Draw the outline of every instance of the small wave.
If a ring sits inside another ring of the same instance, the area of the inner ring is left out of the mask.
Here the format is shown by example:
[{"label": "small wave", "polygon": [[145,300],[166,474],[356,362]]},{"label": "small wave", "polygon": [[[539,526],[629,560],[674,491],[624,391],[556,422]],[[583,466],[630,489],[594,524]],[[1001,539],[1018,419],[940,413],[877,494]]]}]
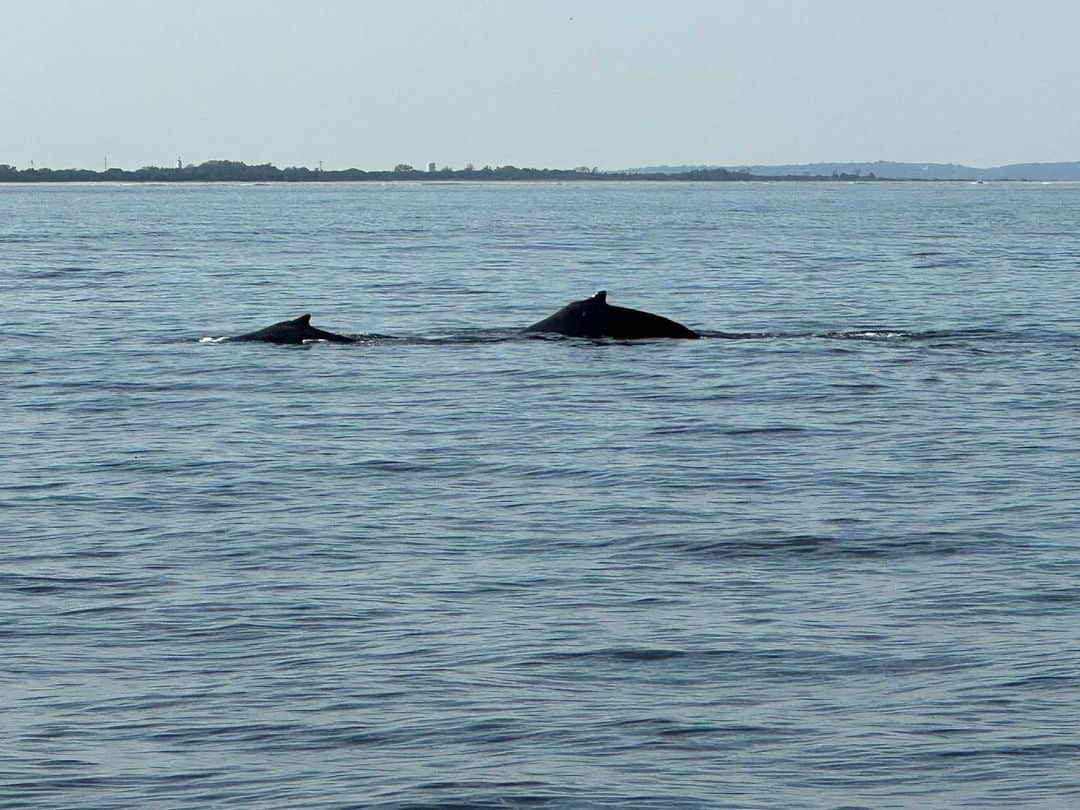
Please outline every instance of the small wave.
[{"label": "small wave", "polygon": [[812,534],[746,539],[719,538],[714,540],[685,540],[670,545],[690,554],[721,558],[808,556],[835,558],[866,558],[945,557],[976,550],[986,550],[985,538],[949,532],[941,532],[907,536],[875,536]]},{"label": "small wave", "polygon": [[660,437],[685,435],[701,437],[732,436],[763,434],[801,433],[810,430],[806,428],[781,426],[745,427],[733,427],[729,424],[712,422],[703,420],[691,420],[674,422],[670,424],[664,424],[648,429],[647,435]]},{"label": "small wave", "polygon": [[945,338],[968,338],[972,339],[983,338],[992,338],[1004,335],[997,330],[987,328],[973,327],[971,328],[945,329],[917,331],[905,333],[905,337],[917,340],[931,340]]},{"label": "small wave", "polygon": [[1001,337],[1002,333],[993,329],[978,327],[950,329],[931,329],[923,330],[889,327],[863,327],[861,328],[814,333],[814,337],[836,340],[869,341],[898,341],[919,342],[946,339],[969,340],[989,339]]},{"label": "small wave", "polygon": [[716,330],[698,330],[698,334],[703,338],[707,338],[731,340],[757,340],[784,337],[781,333],[762,331],[745,331],[735,332]]},{"label": "small wave", "polygon": [[692,654],[684,650],[648,647],[615,647],[607,648],[562,652],[556,652],[543,656],[543,661],[591,659],[622,663],[639,663],[684,658]]},{"label": "small wave", "polygon": [[919,758],[935,760],[978,759],[1026,758],[1039,761],[1058,757],[1073,759],[1080,753],[1080,744],[1069,742],[1046,742],[1027,745],[988,746],[980,748],[953,749],[919,754]]},{"label": "small wave", "polygon": [[118,579],[106,576],[53,576],[6,573],[0,576],[0,586],[21,593],[46,594],[68,594],[85,591],[96,593],[106,589],[115,589],[119,583]]},{"label": "small wave", "polygon": [[108,274],[116,271],[111,271],[96,267],[77,265],[65,265],[36,273],[35,277],[40,280],[47,280],[65,278],[75,274],[99,272],[97,273]]},{"label": "small wave", "polygon": [[410,462],[390,459],[372,459],[357,463],[356,468],[384,473],[389,473],[412,474],[428,472],[432,469],[428,466]]},{"label": "small wave", "polygon": [[851,339],[867,339],[871,340],[878,339],[893,339],[905,337],[905,333],[900,331],[882,330],[865,330],[843,333],[840,337]]},{"label": "small wave", "polygon": [[917,333],[903,329],[876,327],[846,330],[831,331],[812,335],[816,337],[838,340],[855,340],[876,341],[880,340],[887,341],[905,339],[912,339]]},{"label": "small wave", "polygon": [[725,435],[734,436],[776,435],[791,434],[797,434],[809,432],[807,428],[796,426],[777,425],[773,426],[763,426],[732,428],[724,431]]}]

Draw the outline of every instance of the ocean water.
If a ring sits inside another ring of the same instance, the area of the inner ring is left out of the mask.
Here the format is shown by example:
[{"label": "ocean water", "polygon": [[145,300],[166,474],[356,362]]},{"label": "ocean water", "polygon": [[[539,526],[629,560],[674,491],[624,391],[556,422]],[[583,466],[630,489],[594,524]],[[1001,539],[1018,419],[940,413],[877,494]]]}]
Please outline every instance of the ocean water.
[{"label": "ocean water", "polygon": [[[1080,184],[521,184],[0,186],[0,381],[6,417],[0,452],[0,806],[7,808],[348,808],[1077,807],[1080,798]],[[700,341],[621,342],[522,338],[516,330],[602,287],[612,303],[656,311],[711,335]],[[288,347],[215,341],[307,312],[321,328],[368,336],[358,344]]]}]

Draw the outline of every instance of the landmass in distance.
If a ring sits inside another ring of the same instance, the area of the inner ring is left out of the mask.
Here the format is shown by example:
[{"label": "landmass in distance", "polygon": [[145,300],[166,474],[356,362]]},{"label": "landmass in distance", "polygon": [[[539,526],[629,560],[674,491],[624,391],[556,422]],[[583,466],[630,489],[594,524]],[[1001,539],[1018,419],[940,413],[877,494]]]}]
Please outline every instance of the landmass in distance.
[{"label": "landmass in distance", "polygon": [[85,169],[20,168],[0,163],[0,182],[256,182],[471,181],[593,181],[597,182],[640,181],[811,181],[938,180],[991,180],[1080,181],[1080,162],[1015,164],[991,168],[977,168],[954,164],[920,164],[879,161],[870,163],[826,163],[730,167],[708,166],[658,166],[609,171],[586,167],[567,169],[520,168],[513,165],[455,168],[430,165],[424,170],[400,163],[391,170],[327,170],[296,167],[279,168],[271,164],[249,165],[241,161],[213,160],[197,165],[179,163],[176,167],[149,166],[134,170],[112,168],[101,171]]}]

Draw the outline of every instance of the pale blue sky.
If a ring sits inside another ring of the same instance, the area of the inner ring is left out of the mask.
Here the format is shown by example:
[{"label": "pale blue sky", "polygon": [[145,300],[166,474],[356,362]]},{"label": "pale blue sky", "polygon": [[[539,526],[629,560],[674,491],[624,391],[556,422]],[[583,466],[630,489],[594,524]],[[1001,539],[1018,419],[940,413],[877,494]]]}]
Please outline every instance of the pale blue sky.
[{"label": "pale blue sky", "polygon": [[0,0],[0,20],[5,30],[0,62],[0,163],[53,168],[162,165],[221,158],[278,164],[375,169],[413,163],[619,168],[661,163],[725,165],[875,159],[996,165],[1010,162],[1080,160],[1080,4],[1073,0],[678,0],[440,0],[262,0],[178,0],[170,4],[137,0]]}]

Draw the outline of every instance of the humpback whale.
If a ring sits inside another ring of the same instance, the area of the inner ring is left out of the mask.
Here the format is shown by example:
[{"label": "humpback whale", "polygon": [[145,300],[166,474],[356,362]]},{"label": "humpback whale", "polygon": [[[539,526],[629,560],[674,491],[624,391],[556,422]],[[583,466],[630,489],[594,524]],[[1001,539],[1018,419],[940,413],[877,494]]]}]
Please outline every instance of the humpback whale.
[{"label": "humpback whale", "polygon": [[295,319],[282,321],[253,332],[229,338],[228,341],[260,341],[281,344],[300,344],[306,341],[321,340],[336,343],[352,343],[357,342],[355,338],[337,334],[319,329],[310,324],[310,314],[305,314]]},{"label": "humpback whale", "polygon": [[573,337],[628,339],[670,338],[699,338],[698,334],[684,325],[659,315],[643,311],[607,304],[606,291],[601,290],[590,298],[570,303],[550,316],[524,329],[526,333],[544,332],[560,334]]}]

